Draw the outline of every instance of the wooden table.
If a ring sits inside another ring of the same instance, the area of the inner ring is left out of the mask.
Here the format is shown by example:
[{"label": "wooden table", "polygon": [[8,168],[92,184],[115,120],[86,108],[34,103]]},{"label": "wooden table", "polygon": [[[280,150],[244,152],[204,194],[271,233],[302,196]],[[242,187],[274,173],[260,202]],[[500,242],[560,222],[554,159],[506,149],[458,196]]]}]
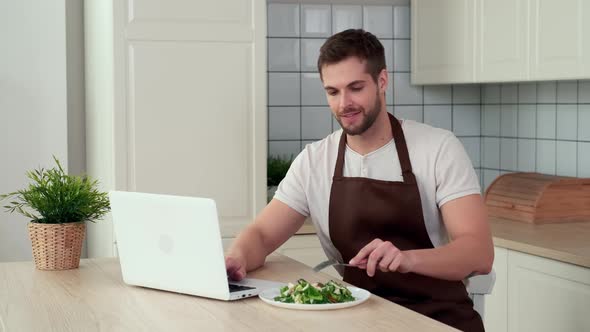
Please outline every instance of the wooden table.
[{"label": "wooden table", "polygon": [[[63,271],[36,271],[32,262],[0,263],[0,331],[233,331],[326,331],[330,332],[353,331],[457,331],[445,325],[376,296],[361,305],[345,309],[325,311],[300,311],[278,308],[267,304],[256,298],[227,302],[126,285],[122,280],[119,263],[116,258],[82,259],[79,269]],[[328,281],[330,276],[322,273],[314,273],[309,267],[283,256],[275,254],[269,257],[265,266],[248,276],[278,281],[293,281],[300,277],[313,281]]]}]

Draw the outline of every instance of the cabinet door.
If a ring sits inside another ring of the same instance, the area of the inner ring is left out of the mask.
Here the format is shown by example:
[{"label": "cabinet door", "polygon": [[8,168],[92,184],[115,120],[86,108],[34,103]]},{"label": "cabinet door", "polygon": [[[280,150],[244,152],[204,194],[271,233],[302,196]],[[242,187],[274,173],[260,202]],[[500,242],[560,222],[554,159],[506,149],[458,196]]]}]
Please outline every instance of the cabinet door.
[{"label": "cabinet door", "polygon": [[472,0],[415,0],[411,2],[412,59],[411,63],[412,69],[411,78],[413,84],[454,83],[465,83],[474,81],[474,28],[475,6]]},{"label": "cabinet door", "polygon": [[529,37],[528,0],[478,0],[476,19],[477,28],[476,45],[476,82],[520,81],[529,79]]},{"label": "cabinet door", "polygon": [[[87,120],[90,127],[88,153],[89,173],[104,181],[109,189],[212,198],[216,200],[223,237],[231,237],[251,221],[266,202],[266,2],[250,0],[186,1],[152,0],[148,1],[91,1],[87,10],[89,45],[103,43],[102,48],[90,49],[89,57],[106,58],[104,66],[97,69],[97,74],[110,76],[103,88],[113,90],[104,108],[92,108],[97,89],[89,88],[90,115]],[[89,257],[113,255],[113,236],[110,222],[89,227]],[[91,120],[104,121],[105,127],[100,129]]]},{"label": "cabinet door", "polygon": [[496,275],[496,280],[491,293],[485,296],[484,319],[485,330],[488,332],[507,332],[507,305],[508,277],[508,265],[507,261],[508,257],[508,249],[496,247],[493,249],[495,254],[493,268]]},{"label": "cabinet door", "polygon": [[533,80],[553,79],[570,79],[590,77],[590,2],[583,0],[531,0],[532,67],[531,72]]},{"label": "cabinet door", "polygon": [[590,269],[514,251],[508,251],[508,332],[531,332],[554,331],[567,332],[590,331],[590,316],[587,311],[590,306]]}]

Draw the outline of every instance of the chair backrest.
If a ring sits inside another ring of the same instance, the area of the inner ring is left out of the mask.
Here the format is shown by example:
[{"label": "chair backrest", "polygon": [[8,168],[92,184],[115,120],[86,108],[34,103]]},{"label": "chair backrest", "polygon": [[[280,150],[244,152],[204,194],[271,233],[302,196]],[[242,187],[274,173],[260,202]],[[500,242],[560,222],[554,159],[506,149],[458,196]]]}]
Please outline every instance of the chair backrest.
[{"label": "chair backrest", "polygon": [[483,320],[484,317],[485,301],[484,295],[491,294],[495,283],[496,277],[495,271],[493,269],[489,274],[483,275],[478,275],[467,279],[466,284],[466,288],[468,293],[470,297],[474,303],[474,309],[479,313]]}]

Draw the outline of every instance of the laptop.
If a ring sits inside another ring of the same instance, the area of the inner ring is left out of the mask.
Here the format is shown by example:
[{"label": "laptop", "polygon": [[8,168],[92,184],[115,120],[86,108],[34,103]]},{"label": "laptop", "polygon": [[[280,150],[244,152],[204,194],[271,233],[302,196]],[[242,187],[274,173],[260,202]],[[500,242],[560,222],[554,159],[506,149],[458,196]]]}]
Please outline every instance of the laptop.
[{"label": "laptop", "polygon": [[222,300],[235,300],[258,295],[262,290],[283,286],[283,283],[246,278],[238,282],[229,280],[227,275],[215,201],[207,198],[190,197],[119,191],[109,192],[114,229],[123,279],[126,284],[175,292]]}]

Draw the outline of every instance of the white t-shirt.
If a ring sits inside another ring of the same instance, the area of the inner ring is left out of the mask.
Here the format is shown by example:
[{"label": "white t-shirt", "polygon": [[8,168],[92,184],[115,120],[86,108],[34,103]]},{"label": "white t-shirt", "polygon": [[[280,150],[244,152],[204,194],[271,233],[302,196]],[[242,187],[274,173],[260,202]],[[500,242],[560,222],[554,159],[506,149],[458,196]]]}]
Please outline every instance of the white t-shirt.
[{"label": "white t-shirt", "polygon": [[[446,244],[449,240],[441,217],[439,208],[448,201],[471,194],[481,194],[479,183],[473,166],[462,144],[452,132],[410,120],[404,120],[402,124],[413,172],[416,178],[420,194],[426,229],[433,245],[437,247]],[[329,198],[342,130],[338,130],[322,140],[309,144],[305,148],[294,160],[284,179],[280,183],[274,197],[303,215],[311,217],[323,248],[328,258],[341,260],[340,254],[331,242],[329,234]],[[392,140],[384,146],[364,156],[357,153],[347,146],[345,152],[344,177],[362,177],[390,181],[403,181],[395,144]]]}]

